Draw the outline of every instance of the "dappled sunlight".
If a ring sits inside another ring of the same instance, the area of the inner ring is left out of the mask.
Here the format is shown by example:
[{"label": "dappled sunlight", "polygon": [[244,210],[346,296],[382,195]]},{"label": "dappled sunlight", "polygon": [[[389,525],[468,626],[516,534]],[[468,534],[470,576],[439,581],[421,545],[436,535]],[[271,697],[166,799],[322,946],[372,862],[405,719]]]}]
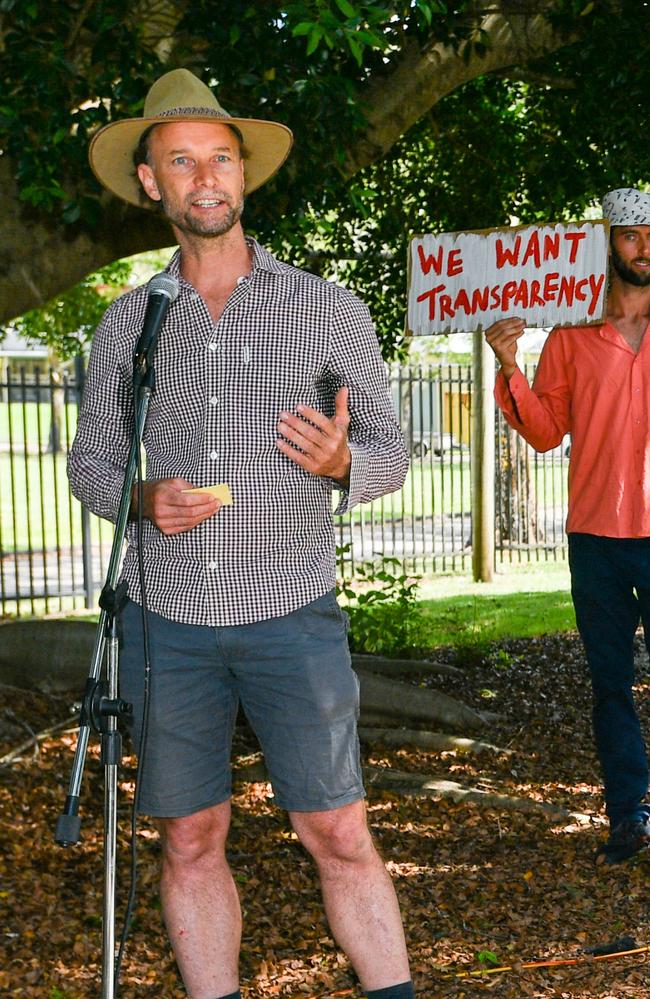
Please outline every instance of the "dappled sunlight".
[{"label": "dappled sunlight", "polygon": [[[452,650],[436,649],[431,658],[460,664],[461,673],[443,677],[442,690],[477,706],[484,702],[481,691],[492,690],[499,717],[479,736],[499,748],[479,754],[363,744],[363,763],[437,779],[442,787],[474,788],[478,798],[457,802],[439,790],[407,795],[368,786],[367,815],[379,850],[394,881],[403,912],[417,994],[424,999],[472,999],[487,989],[502,999],[555,996],[559,999],[650,999],[643,954],[596,963],[585,951],[629,938],[640,948],[650,942],[647,908],[647,860],[604,870],[594,868],[593,855],[606,833],[597,767],[590,735],[590,690],[579,639],[569,635],[503,642],[462,664]],[[0,873],[6,918],[3,928],[6,959],[0,971],[0,991],[18,999],[87,999],[98,992],[101,944],[103,778],[95,747],[90,757],[82,793],[82,843],[69,851],[53,847],[53,828],[64,797],[76,737],[68,732],[44,740],[36,757],[31,750],[4,770],[1,788]],[[286,815],[276,808],[269,782],[236,780],[228,855],[245,913],[241,965],[243,999],[361,997],[349,963],[334,943],[323,913],[315,867],[294,833]],[[121,999],[182,999],[183,993],[162,925],[157,888],[160,845],[152,823],[141,818],[138,829],[139,883],[134,921],[123,966]],[[128,880],[129,814],[136,760],[128,754],[120,778],[119,877],[120,913]],[[37,733],[68,713],[68,700],[24,693],[11,707]],[[236,767],[260,765],[259,748],[246,729],[236,730]],[[640,705],[645,725],[650,711],[649,684],[640,684]],[[571,961],[551,968],[523,967],[539,961]],[[4,753],[25,736],[20,730],[1,746]]]}]

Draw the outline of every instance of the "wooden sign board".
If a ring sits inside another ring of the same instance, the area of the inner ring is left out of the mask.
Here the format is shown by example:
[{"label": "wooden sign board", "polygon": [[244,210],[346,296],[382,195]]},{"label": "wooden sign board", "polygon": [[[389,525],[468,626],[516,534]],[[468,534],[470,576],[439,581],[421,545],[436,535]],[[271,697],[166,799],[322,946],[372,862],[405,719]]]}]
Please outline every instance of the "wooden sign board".
[{"label": "wooden sign board", "polygon": [[606,305],[609,223],[605,220],[584,222],[549,224],[415,236],[409,244],[407,331],[412,335],[427,335],[471,331],[489,326],[500,318],[521,317],[529,328],[603,323]]}]

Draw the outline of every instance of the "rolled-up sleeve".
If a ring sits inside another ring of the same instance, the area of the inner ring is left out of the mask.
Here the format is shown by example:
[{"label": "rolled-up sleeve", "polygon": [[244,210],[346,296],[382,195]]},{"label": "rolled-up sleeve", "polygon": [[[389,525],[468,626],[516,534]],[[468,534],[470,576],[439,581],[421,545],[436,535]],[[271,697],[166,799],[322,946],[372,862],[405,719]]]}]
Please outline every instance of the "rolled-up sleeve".
[{"label": "rolled-up sleeve", "polygon": [[507,422],[537,451],[544,452],[560,444],[566,433],[570,431],[571,417],[571,389],[567,379],[567,367],[560,338],[552,331],[543,348],[532,387],[520,369],[516,369],[509,381],[499,371],[495,386],[495,398]]},{"label": "rolled-up sleeve", "polygon": [[351,294],[341,291],[334,317],[331,342],[331,370],[338,384],[348,387],[350,418],[348,444],[351,454],[350,486],[342,494],[335,513],[342,514],[360,504],[402,488],[410,462],[391,398],[386,368],[372,321],[367,307]]}]

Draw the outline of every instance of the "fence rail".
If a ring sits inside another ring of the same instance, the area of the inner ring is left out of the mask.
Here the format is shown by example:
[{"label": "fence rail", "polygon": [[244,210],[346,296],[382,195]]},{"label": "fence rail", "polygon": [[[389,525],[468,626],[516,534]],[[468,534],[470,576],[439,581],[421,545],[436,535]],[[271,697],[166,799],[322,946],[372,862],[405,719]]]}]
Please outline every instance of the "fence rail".
[{"label": "fence rail", "polygon": [[[70,493],[65,472],[67,453],[74,437],[84,375],[81,362],[68,370],[5,365],[0,380],[0,597],[3,614],[36,614],[94,606],[105,577],[112,540],[112,526],[88,513]],[[413,459],[403,490],[354,510],[336,521],[342,573],[351,576],[358,565],[384,557],[397,557],[408,573],[457,572],[471,568],[471,368],[463,365],[410,366],[394,364],[389,369],[391,393]],[[501,563],[565,558],[567,442],[546,455],[536,455],[497,415],[496,432],[497,459],[495,536],[497,559]]]}]

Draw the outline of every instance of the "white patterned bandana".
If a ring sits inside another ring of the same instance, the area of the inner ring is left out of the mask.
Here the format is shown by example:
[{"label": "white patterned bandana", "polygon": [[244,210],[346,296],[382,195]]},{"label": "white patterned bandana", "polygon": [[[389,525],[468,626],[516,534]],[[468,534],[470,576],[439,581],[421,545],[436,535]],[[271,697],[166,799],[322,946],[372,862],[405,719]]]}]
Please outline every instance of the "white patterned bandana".
[{"label": "white patterned bandana", "polygon": [[603,216],[608,219],[611,226],[632,225],[650,225],[650,193],[631,188],[623,188],[610,191],[603,197],[602,206]]}]

